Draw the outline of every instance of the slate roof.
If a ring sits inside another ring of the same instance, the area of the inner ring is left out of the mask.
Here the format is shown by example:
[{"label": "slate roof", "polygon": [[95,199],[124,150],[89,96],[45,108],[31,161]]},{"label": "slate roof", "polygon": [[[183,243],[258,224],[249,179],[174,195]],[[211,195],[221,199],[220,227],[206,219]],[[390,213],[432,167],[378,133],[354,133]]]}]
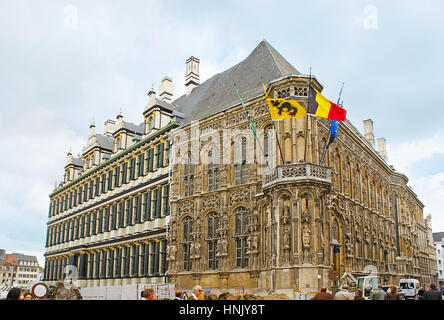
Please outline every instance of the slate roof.
[{"label": "slate roof", "polygon": [[436,232],[438,233],[433,233],[433,241],[436,242],[441,242],[444,237],[444,232]]},{"label": "slate roof", "polygon": [[114,143],[113,138],[107,136],[102,134],[96,134],[97,144],[100,147],[104,149],[111,150],[113,150]]},{"label": "slate roof", "polygon": [[27,255],[19,253],[13,253],[16,257],[17,261],[27,261],[36,262],[38,263],[37,257],[35,256]]},{"label": "slate roof", "polygon": [[[128,130],[132,132],[135,132],[140,134],[144,134],[144,129],[143,125],[139,126],[129,122],[124,121],[123,124],[123,128]],[[111,149],[109,150],[112,150],[113,146],[113,139],[111,138],[107,137],[105,138],[111,139]]]},{"label": "slate roof", "polygon": [[288,75],[300,75],[299,71],[297,70],[287,61],[267,42],[263,40],[259,44],[251,53],[247,58],[236,65],[221,73],[215,75],[192,90],[190,94],[181,96],[172,103],[178,108],[176,109],[186,115],[183,124],[200,119],[217,112],[229,106],[238,104],[239,100],[235,89],[234,84],[241,93],[244,100],[263,94],[263,90],[262,83],[267,84],[272,81]]},{"label": "slate roof", "polygon": [[84,161],[82,159],[76,158],[73,157],[72,160],[72,162],[71,162],[74,166],[83,167]]}]

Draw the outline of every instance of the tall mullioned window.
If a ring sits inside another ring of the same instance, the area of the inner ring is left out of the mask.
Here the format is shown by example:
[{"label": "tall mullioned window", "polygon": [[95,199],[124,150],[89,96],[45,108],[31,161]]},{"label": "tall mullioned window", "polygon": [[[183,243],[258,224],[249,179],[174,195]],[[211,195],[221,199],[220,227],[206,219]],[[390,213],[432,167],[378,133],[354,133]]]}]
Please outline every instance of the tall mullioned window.
[{"label": "tall mullioned window", "polygon": [[241,268],[245,268],[248,266],[247,245],[247,241],[248,223],[249,219],[248,215],[248,211],[245,207],[240,207],[235,210],[234,214],[235,218],[235,234],[233,237],[235,242],[236,254],[236,267]]},{"label": "tall mullioned window", "polygon": [[208,249],[208,269],[217,269],[218,265],[218,261],[216,256],[217,252],[216,246],[219,238],[218,230],[219,228],[219,219],[218,215],[214,212],[213,212],[208,215],[207,222],[208,230],[207,239]]},{"label": "tall mullioned window", "polygon": [[273,126],[269,125],[265,127],[264,132],[264,153],[265,161],[264,165],[271,165],[271,158],[272,150],[270,150],[272,145],[272,133],[273,135],[272,127]]},{"label": "tall mullioned window", "polygon": [[217,159],[214,159],[213,155],[213,151],[212,150],[208,152],[208,191],[218,190],[219,186],[219,170],[217,166]]},{"label": "tall mullioned window", "polygon": [[183,250],[183,267],[184,271],[190,271],[192,267],[192,263],[190,254],[191,244],[193,240],[191,235],[192,231],[193,225],[192,221],[190,217],[188,217],[184,219],[183,226],[183,238],[182,242]]},{"label": "tall mullioned window", "polygon": [[[239,185],[246,184],[247,182],[248,174],[247,153],[247,142],[245,137],[242,137],[241,141],[240,142],[240,158],[234,166],[235,168],[235,185]],[[238,152],[239,146],[235,147],[235,152]]]},{"label": "tall mullioned window", "polygon": [[192,162],[192,157],[190,152],[188,155],[187,163],[184,166],[184,174],[183,178],[184,184],[184,195],[185,197],[190,196],[193,194],[194,190],[194,165]]}]

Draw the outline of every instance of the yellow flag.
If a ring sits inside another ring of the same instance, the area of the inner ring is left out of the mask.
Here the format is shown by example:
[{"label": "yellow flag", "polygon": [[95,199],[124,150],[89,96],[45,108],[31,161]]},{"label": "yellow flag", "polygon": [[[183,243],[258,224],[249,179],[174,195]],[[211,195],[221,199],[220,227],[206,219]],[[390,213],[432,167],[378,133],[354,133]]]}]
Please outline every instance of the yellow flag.
[{"label": "yellow flag", "polygon": [[278,99],[266,98],[269,108],[270,113],[272,120],[280,120],[290,118],[296,119],[304,116],[307,114],[305,109],[295,100]]},{"label": "yellow flag", "polygon": [[280,120],[290,118],[294,118],[294,119],[302,117],[308,113],[306,111],[297,101],[293,100],[279,99],[275,99],[269,98],[267,92],[265,84],[263,84],[264,90],[270,113],[272,120]]}]

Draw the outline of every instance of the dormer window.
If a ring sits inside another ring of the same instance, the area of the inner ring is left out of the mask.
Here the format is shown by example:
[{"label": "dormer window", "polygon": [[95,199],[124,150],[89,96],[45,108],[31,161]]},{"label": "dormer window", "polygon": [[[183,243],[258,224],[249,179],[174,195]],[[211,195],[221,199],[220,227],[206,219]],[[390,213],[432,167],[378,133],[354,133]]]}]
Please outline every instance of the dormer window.
[{"label": "dormer window", "polygon": [[120,138],[121,137],[117,137],[115,141],[115,147],[116,151],[119,150],[121,141]]},{"label": "dormer window", "polygon": [[154,121],[153,116],[151,116],[148,118],[147,125],[147,130],[149,131],[153,129],[154,125]]}]

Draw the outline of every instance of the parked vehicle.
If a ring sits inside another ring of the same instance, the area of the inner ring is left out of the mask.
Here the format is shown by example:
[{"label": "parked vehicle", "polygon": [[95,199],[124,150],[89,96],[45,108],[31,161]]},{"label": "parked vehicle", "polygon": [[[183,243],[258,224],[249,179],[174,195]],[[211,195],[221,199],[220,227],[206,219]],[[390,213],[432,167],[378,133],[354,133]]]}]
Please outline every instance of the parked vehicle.
[{"label": "parked vehicle", "polygon": [[[400,296],[400,300],[406,300],[405,294],[403,292],[398,286],[396,286],[398,295]],[[390,293],[391,286],[389,285],[385,285],[384,284],[383,289],[387,294]]]},{"label": "parked vehicle", "polygon": [[380,277],[376,275],[370,275],[368,276],[358,277],[357,280],[357,288],[361,290],[362,294],[365,299],[369,299],[374,289],[376,289],[380,283]]},{"label": "parked vehicle", "polygon": [[416,279],[400,279],[399,283],[399,287],[402,291],[404,294],[406,299],[417,299],[418,292],[420,287],[420,282]]}]

